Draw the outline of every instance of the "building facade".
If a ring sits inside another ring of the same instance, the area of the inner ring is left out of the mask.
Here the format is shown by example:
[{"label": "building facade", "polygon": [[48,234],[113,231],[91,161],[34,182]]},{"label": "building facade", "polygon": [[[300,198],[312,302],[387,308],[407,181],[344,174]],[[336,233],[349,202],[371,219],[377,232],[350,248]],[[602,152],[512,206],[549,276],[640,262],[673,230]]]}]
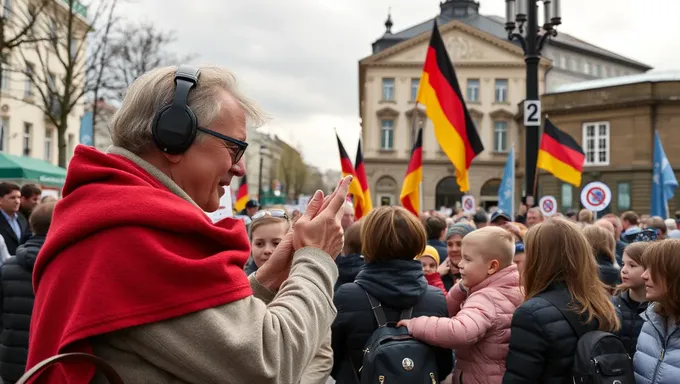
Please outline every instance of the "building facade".
[{"label": "building facade", "polygon": [[[423,127],[423,209],[458,205],[463,195],[455,181],[454,168],[437,143],[431,122],[426,118],[424,108],[414,104],[434,18],[396,33],[392,33],[393,21],[388,17],[385,34],[372,44],[374,54],[359,61],[359,102],[367,175],[375,206],[398,204],[400,190],[410,156],[410,150],[418,127]],[[459,84],[469,111],[476,125],[485,149],[473,162],[469,173],[471,190],[467,192],[475,197],[478,204],[487,208],[497,203],[497,193],[508,152],[513,147],[520,149],[521,120],[515,119],[525,95],[526,84],[524,54],[518,43],[508,41],[502,17],[480,15],[478,2],[470,0],[448,0],[440,3],[440,13],[436,18],[443,39],[455,68]],[[539,93],[545,92],[563,85],[594,79],[646,72],[650,67],[592,45],[566,34],[562,34],[547,43],[539,67]]]},{"label": "building facade", "polygon": [[[57,165],[58,161],[58,132],[45,113],[42,99],[37,89],[38,84],[30,80],[26,73],[32,73],[38,76],[46,75],[55,87],[60,87],[59,79],[63,77],[65,72],[64,66],[59,64],[55,54],[48,49],[41,49],[39,54],[32,44],[24,44],[9,52],[3,53],[3,65],[0,95],[0,151],[15,155],[33,157]],[[17,33],[17,29],[26,25],[27,20],[29,0],[4,0],[2,9],[4,20],[4,35],[6,39]],[[68,162],[79,140],[80,120],[84,112],[84,103],[78,103],[68,114],[68,127],[65,133],[67,156]],[[64,0],[55,0],[49,9],[49,15],[53,12],[69,12]],[[78,14],[78,28],[86,28],[86,9],[79,4],[76,10]],[[39,18],[38,23],[49,23],[46,10]],[[50,63],[50,68],[43,67],[43,63]]]},{"label": "building facade", "polygon": [[[611,204],[603,213],[613,212],[619,214],[630,209],[644,215],[650,212],[653,163],[654,132],[658,130],[666,155],[680,181],[680,138],[677,134],[677,129],[680,125],[680,72],[672,73],[653,73],[593,81],[559,87],[556,91],[542,97],[543,110],[558,128],[575,138],[581,145],[586,155],[581,187],[592,181],[602,181],[612,190]],[[575,188],[558,180],[546,172],[538,171],[538,196],[551,195],[557,199],[560,211],[581,208],[580,196],[581,188]],[[671,215],[680,208],[680,190],[668,203]],[[523,169],[524,155],[520,154],[520,169]]]}]

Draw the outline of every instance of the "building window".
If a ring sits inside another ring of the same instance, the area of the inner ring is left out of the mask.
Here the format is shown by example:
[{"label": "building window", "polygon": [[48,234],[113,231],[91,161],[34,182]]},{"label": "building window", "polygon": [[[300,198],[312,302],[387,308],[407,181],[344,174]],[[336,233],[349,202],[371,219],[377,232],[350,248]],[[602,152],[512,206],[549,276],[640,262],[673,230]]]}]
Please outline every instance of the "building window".
[{"label": "building window", "polygon": [[383,150],[392,150],[394,147],[394,120],[387,119],[383,119],[381,122],[381,141],[380,148]]},{"label": "building window", "polygon": [[472,119],[476,130],[479,132],[479,131],[481,127],[481,122],[480,118],[474,118]]},{"label": "building window", "polygon": [[10,88],[10,83],[11,79],[10,74],[10,68],[8,64],[4,63],[2,63],[2,76],[0,81],[2,82],[1,87],[2,90],[9,90]]},{"label": "building window", "polygon": [[619,211],[627,211],[631,209],[631,182],[619,182],[617,186],[617,206]]},{"label": "building window", "polygon": [[470,102],[479,102],[480,80],[478,79],[468,79],[467,82],[467,101]]},{"label": "building window", "polygon": [[578,62],[576,58],[571,58],[570,61],[570,69],[575,72],[578,71]]},{"label": "building window", "polygon": [[507,102],[508,90],[508,80],[506,79],[496,79],[495,82],[495,101],[499,103],[503,103]]},{"label": "building window", "polygon": [[505,121],[494,121],[494,152],[507,152],[507,127],[508,123]]},{"label": "building window", "polygon": [[9,136],[9,117],[5,116],[1,118],[0,123],[0,151],[7,151],[6,145],[7,139]]},{"label": "building window", "polygon": [[573,204],[573,189],[572,185],[564,183],[563,183],[561,187],[561,206],[563,211],[565,211],[572,208]]},{"label": "building window", "polygon": [[50,92],[56,92],[56,77],[54,73],[49,72],[48,75],[48,85]]},{"label": "building window", "polygon": [[32,129],[33,127],[31,123],[24,122],[23,141],[23,155],[26,156],[30,156],[31,152],[31,143]]},{"label": "building window", "polygon": [[69,135],[68,133],[67,144],[68,152],[69,162],[72,157],[74,153],[76,143],[75,142],[75,135],[71,133]]},{"label": "building window", "polygon": [[595,64],[593,68],[593,75],[597,77],[600,77],[601,75],[601,65],[599,64]]},{"label": "building window", "polygon": [[411,100],[414,101],[417,99],[419,86],[420,80],[419,78],[412,78],[411,81]]},{"label": "building window", "polygon": [[387,101],[393,101],[395,98],[395,79],[393,78],[383,78],[382,81],[382,100]]},{"label": "building window", "polygon": [[13,0],[4,0],[3,12],[3,16],[5,19],[9,19],[12,16],[13,12]]},{"label": "building window", "polygon": [[25,97],[28,98],[33,96],[33,84],[31,78],[31,77],[34,72],[34,65],[30,63],[27,63],[25,69],[26,73],[25,86]]},{"label": "building window", "polygon": [[567,69],[567,56],[563,55],[562,54],[559,58],[560,63],[559,64],[560,67],[564,69]]},{"label": "building window", "polygon": [[605,78],[609,77],[608,70],[606,66],[602,66],[601,73],[602,77]]},{"label": "building window", "polygon": [[52,160],[53,137],[53,130],[48,128],[45,132],[44,151],[44,160],[51,162]]},{"label": "building window", "polygon": [[596,122],[592,123],[587,123],[583,124],[583,143],[585,143],[585,155],[586,153],[585,165],[600,165],[604,166],[609,165],[609,153],[610,129],[609,122]]},{"label": "building window", "polygon": [[77,40],[72,38],[71,41],[70,53],[71,59],[75,59],[77,55],[78,49],[78,42]]},{"label": "building window", "polygon": [[591,66],[590,62],[586,61],[584,61],[584,63],[583,70],[585,74],[591,74]]}]

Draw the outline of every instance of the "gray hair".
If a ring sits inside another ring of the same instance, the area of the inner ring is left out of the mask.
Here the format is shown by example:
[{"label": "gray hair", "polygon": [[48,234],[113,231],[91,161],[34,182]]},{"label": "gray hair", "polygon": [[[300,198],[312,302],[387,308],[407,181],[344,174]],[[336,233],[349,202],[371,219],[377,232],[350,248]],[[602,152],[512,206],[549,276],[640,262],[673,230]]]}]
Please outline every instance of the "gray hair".
[{"label": "gray hair", "polygon": [[353,212],[354,212],[354,205],[351,201],[347,200],[345,200],[343,207],[345,210],[349,210]]},{"label": "gray hair", "polygon": [[[137,78],[128,88],[119,110],[115,113],[110,122],[110,131],[113,144],[138,154],[148,151],[153,144],[152,127],[155,116],[158,110],[171,103],[175,92],[174,77],[177,67],[172,66],[154,69]],[[249,124],[257,127],[263,124],[267,118],[257,105],[237,90],[235,76],[229,71],[219,66],[201,66],[198,86],[190,92],[188,104],[195,114],[200,125],[206,127],[219,117],[221,106],[217,93],[222,90],[229,92],[244,110]]]}]

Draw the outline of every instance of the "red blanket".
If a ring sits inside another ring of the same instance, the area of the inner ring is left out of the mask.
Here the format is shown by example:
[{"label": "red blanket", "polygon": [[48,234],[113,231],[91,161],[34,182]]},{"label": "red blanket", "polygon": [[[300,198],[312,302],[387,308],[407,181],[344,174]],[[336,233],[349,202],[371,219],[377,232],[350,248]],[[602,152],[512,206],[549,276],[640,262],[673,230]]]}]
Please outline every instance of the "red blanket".
[{"label": "red blanket", "polygon": [[[200,209],[175,195],[144,170],[121,156],[104,154],[88,147],[78,146],[70,164],[62,199],[56,206],[47,240],[36,261],[33,278],[36,295],[31,325],[28,369],[47,357],[66,352],[92,352],[87,338],[130,327],[156,322],[236,301],[253,294],[242,268],[249,256],[250,248],[243,221],[226,218],[214,225]],[[87,365],[70,364],[60,368],[47,370],[36,383],[89,383],[95,370]]]}]

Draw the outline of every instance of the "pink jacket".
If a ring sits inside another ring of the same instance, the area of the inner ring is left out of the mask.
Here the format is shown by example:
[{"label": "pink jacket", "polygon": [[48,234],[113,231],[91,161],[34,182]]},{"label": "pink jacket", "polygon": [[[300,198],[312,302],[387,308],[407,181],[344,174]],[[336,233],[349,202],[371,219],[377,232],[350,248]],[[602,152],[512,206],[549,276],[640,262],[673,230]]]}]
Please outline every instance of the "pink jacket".
[{"label": "pink jacket", "polygon": [[470,288],[468,295],[456,284],[446,296],[450,318],[420,317],[413,319],[409,324],[408,328],[411,335],[431,345],[447,348],[455,349],[456,365],[454,372],[454,383],[461,383],[461,377],[464,384],[501,384],[506,369],[505,363],[510,337],[510,324],[514,312],[524,299],[519,286],[519,273],[516,265],[512,264],[496,273],[477,285]]}]

